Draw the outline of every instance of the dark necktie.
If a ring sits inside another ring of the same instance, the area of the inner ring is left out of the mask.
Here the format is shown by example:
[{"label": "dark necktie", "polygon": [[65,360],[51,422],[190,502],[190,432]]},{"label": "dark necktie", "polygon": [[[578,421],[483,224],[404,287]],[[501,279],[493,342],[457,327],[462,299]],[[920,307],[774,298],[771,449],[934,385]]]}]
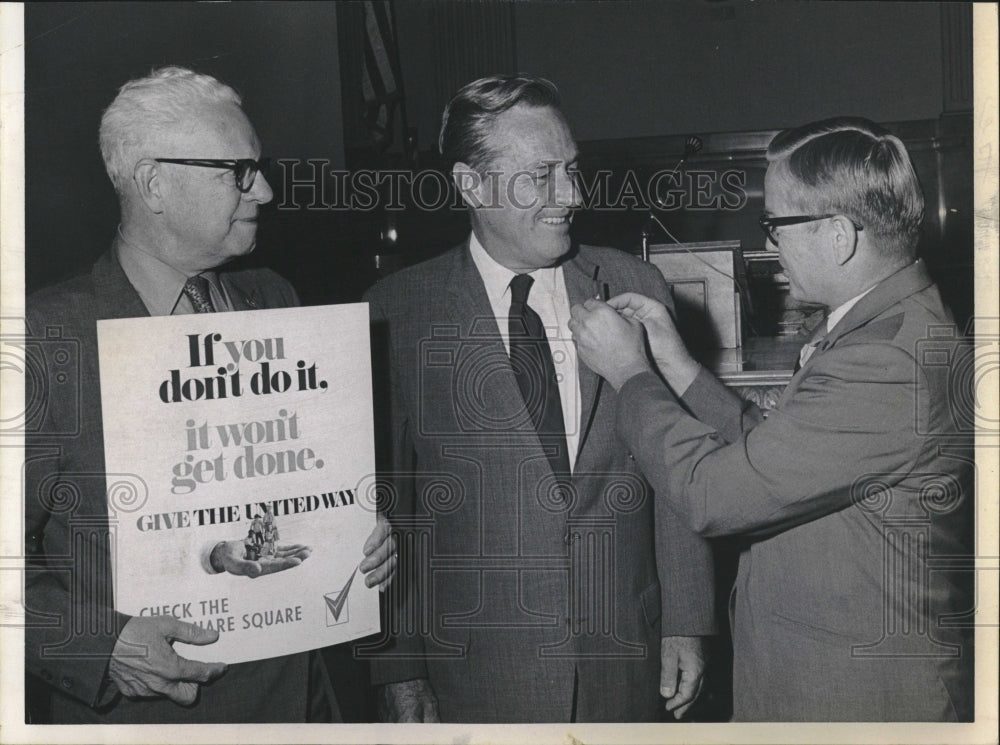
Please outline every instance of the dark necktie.
[{"label": "dark necktie", "polygon": [[183,288],[183,292],[189,299],[196,313],[212,313],[216,311],[211,299],[209,284],[208,280],[202,275],[196,275],[188,279]]},{"label": "dark necktie", "polygon": [[509,316],[509,339],[511,364],[527,409],[554,472],[562,477],[569,474],[569,463],[563,414],[553,361],[542,321],[535,311],[526,303],[534,279],[525,273],[512,278],[510,285],[512,298]]}]

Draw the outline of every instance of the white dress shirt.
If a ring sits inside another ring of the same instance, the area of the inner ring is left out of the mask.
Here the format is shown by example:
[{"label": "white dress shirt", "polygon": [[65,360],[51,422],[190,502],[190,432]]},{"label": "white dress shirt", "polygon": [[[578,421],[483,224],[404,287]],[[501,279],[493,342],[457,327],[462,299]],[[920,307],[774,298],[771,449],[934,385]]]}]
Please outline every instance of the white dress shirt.
[{"label": "white dress shirt", "polygon": [[[528,298],[528,304],[539,316],[545,329],[556,374],[563,414],[570,468],[574,467],[579,441],[580,397],[577,354],[568,325],[570,318],[570,306],[562,266],[539,269],[529,273],[534,279]],[[509,355],[509,316],[511,300],[510,282],[516,273],[496,262],[486,251],[473,233],[470,239],[471,256],[484,282],[491,307],[506,349]]]},{"label": "white dress shirt", "polygon": [[[164,262],[153,254],[133,244],[124,237],[119,226],[119,233],[114,246],[117,258],[127,278],[136,290],[151,316],[160,316],[190,314],[195,312],[190,300],[183,292],[183,288],[188,279],[187,275]],[[202,273],[208,282],[213,306],[217,312],[232,310],[232,305],[224,287],[215,272],[207,271]]]},{"label": "white dress shirt", "polygon": [[800,369],[812,355],[818,344],[857,303],[875,287],[874,286],[847,301],[832,311],[814,333],[812,341],[804,345],[800,351],[799,362]]}]

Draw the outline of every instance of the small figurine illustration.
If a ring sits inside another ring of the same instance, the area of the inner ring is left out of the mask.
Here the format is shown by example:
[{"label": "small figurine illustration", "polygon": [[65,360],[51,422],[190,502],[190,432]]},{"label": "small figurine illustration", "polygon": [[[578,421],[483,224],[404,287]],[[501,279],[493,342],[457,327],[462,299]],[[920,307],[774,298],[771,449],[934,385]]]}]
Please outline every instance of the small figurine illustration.
[{"label": "small figurine illustration", "polygon": [[261,517],[259,513],[255,513],[251,525],[251,532],[253,533],[258,544],[263,544],[263,529]]},{"label": "small figurine illustration", "polygon": [[243,540],[223,541],[216,544],[207,555],[208,560],[206,569],[212,573],[226,573],[243,576],[256,577],[292,568],[302,563],[311,553],[311,547],[302,544],[286,545],[278,545],[279,533],[272,509],[269,505],[263,505],[263,517],[259,512],[254,514],[246,536]]},{"label": "small figurine illustration", "polygon": [[256,539],[256,535],[252,529],[250,529],[246,539],[244,539],[245,553],[245,559],[252,561],[257,561],[260,557],[260,547]]},{"label": "small figurine illustration", "polygon": [[267,556],[274,556],[276,543],[279,537],[278,531],[270,506],[265,506],[265,513],[263,519],[263,546],[261,554]]},{"label": "small figurine illustration", "polygon": [[270,506],[265,505],[263,518],[259,513],[255,513],[248,536],[244,542],[246,551],[244,558],[251,561],[255,561],[267,557],[273,557],[277,556],[276,543],[279,538],[279,532]]}]

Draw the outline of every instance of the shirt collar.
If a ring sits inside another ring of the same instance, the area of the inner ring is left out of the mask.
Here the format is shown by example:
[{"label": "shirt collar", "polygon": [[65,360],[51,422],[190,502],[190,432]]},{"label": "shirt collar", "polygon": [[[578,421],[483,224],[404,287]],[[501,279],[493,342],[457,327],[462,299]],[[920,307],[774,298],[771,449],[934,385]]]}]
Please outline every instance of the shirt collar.
[{"label": "shirt collar", "polygon": [[861,299],[875,288],[875,285],[847,301],[831,311],[826,320],[827,334],[831,331]]},{"label": "shirt collar", "polygon": [[[128,241],[123,235],[119,226],[115,242],[115,251],[120,264],[129,281],[136,290],[151,316],[163,316],[173,314],[181,297],[188,276],[147,251]],[[218,277],[213,270],[201,273],[218,292],[220,287]]]},{"label": "shirt collar", "polygon": [[[491,305],[496,306],[502,303],[509,294],[509,286],[511,281],[517,274],[492,258],[479,241],[472,231],[469,242],[470,254],[484,282]],[[527,273],[535,280],[533,287],[538,287],[544,293],[551,296],[555,296],[559,283],[555,280],[560,267],[545,267]]]}]

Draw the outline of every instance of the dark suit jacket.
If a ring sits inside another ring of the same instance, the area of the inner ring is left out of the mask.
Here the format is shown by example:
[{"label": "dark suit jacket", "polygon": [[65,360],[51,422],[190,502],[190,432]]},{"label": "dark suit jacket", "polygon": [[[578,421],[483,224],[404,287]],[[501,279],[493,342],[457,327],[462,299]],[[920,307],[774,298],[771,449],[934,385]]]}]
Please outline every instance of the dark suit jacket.
[{"label": "dark suit jacket", "polygon": [[[103,723],[305,721],[309,656],[305,654],[231,666],[219,680],[202,688],[197,704],[184,708],[165,699],[137,701],[124,699],[106,682],[105,671],[119,632],[129,617],[114,612],[109,575],[109,554],[114,548],[114,522],[109,522],[106,495],[96,331],[97,319],[148,316],[148,312],[111,251],[97,260],[91,272],[34,294],[26,301],[28,332],[36,341],[28,345],[29,362],[37,372],[36,388],[29,383],[27,407],[36,416],[27,426],[24,505],[29,568],[26,579],[25,670],[52,686],[52,715],[55,723],[88,722]],[[270,270],[245,270],[219,273],[236,310],[298,305],[292,286]],[[134,557],[141,562],[157,557]]]},{"label": "dark suit jacket", "polygon": [[[465,245],[435,259],[385,278],[368,293],[377,341],[384,332],[391,383],[392,460],[389,464],[397,505],[392,524],[411,536],[396,591],[402,591],[394,645],[372,664],[376,683],[428,677],[438,697],[442,721],[569,721],[574,714],[579,721],[636,721],[656,719],[663,705],[658,693],[660,635],[700,635],[713,633],[711,554],[708,545],[667,515],[655,531],[653,495],[613,427],[617,403],[615,392],[582,364],[579,371],[582,406],[580,439],[570,500],[562,503],[552,495],[553,474],[527,413],[480,276]],[[632,289],[668,301],[669,289],[656,269],[618,250],[584,247],[564,265],[565,281],[572,304],[600,294],[605,283],[612,294]]]},{"label": "dark suit jacket", "polygon": [[972,717],[971,646],[961,632],[960,618],[941,615],[971,610],[964,573],[929,571],[934,558],[971,556],[971,441],[959,431],[951,406],[962,405],[961,377],[947,374],[963,345],[955,340],[951,318],[920,261],[892,275],[859,301],[826,337],[790,383],[767,420],[703,371],[682,399],[701,421],[691,418],[654,374],[637,375],[620,390],[619,430],[654,483],[666,485],[663,495],[703,536],[739,534],[751,537],[741,557],[732,606],[734,617],[734,716],[740,720],[943,720]]}]

